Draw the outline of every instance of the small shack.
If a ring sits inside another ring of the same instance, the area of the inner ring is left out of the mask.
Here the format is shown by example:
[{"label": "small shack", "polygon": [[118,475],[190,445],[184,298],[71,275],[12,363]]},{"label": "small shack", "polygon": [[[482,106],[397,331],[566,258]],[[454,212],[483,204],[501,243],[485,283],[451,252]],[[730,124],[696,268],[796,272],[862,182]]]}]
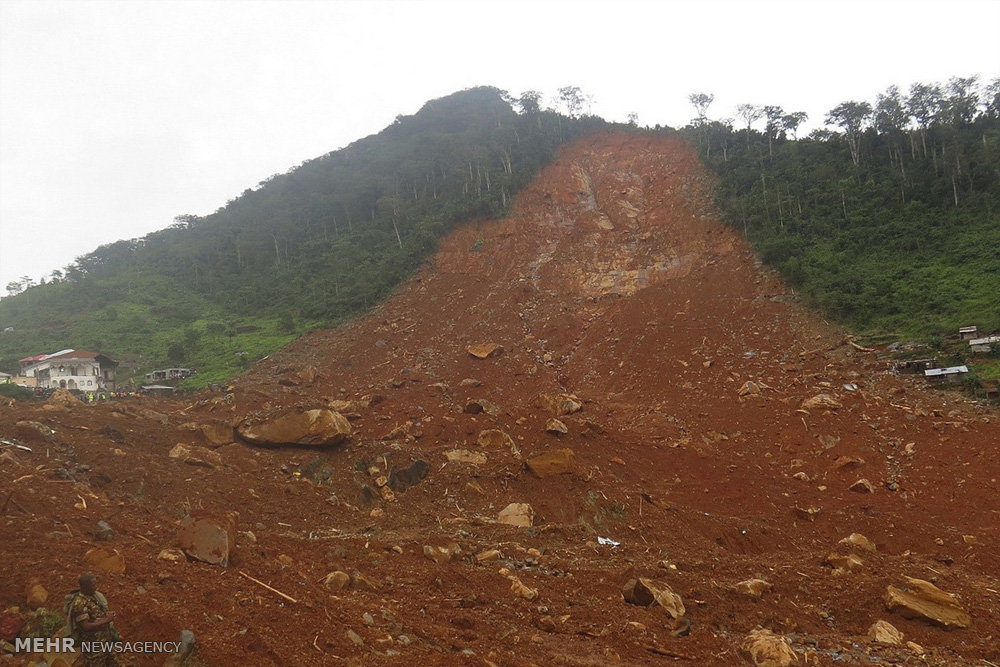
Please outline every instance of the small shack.
[{"label": "small shack", "polygon": [[978,337],[978,326],[967,326],[959,328],[959,336],[961,341],[969,340]]},{"label": "small shack", "polygon": [[950,367],[929,369],[924,371],[924,375],[927,380],[934,384],[956,384],[961,383],[970,370],[964,365]]},{"label": "small shack", "polygon": [[983,353],[987,353],[991,351],[993,345],[1000,345],[1000,334],[987,337],[969,340],[969,344],[971,352]]},{"label": "small shack", "polygon": [[915,359],[911,360],[900,361],[896,365],[896,371],[903,373],[911,373],[913,374],[922,373],[929,369],[934,369],[937,365],[936,359]]}]

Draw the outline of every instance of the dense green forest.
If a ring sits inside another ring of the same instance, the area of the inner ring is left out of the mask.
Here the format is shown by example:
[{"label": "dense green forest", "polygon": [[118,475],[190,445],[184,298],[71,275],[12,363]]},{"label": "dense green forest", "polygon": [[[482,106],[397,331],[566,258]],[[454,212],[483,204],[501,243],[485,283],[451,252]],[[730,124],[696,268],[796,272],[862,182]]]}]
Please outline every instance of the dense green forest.
[{"label": "dense green forest", "polygon": [[437,240],[455,224],[504,214],[515,196],[552,157],[556,148],[571,137],[610,126],[599,118],[579,114],[585,97],[578,87],[559,89],[563,112],[542,108],[540,92],[529,91],[516,98],[496,88],[480,87],[431,101],[413,116],[400,116],[382,132],[273,176],[204,217],[181,214],[169,228],[138,238],[102,246],[53,274],[46,284],[8,284],[9,297],[0,301],[0,326],[14,328],[0,337],[0,368],[12,372],[20,357],[69,347],[103,351],[124,362],[125,374],[165,366],[197,367],[196,384],[224,380],[311,327],[336,324],[381,300],[435,248]]},{"label": "dense green forest", "polygon": [[735,110],[743,125],[708,119],[713,96],[704,92],[689,96],[698,116],[685,132],[720,178],[717,199],[727,221],[741,229],[760,255],[806,298],[828,316],[861,333],[929,340],[941,334],[954,334],[960,326],[974,324],[986,332],[1000,329],[1000,79],[981,87],[975,77],[953,78],[945,84],[913,84],[906,95],[894,86],[877,95],[874,102],[847,101],[833,108],[824,119],[827,128],[796,140],[793,135],[806,119],[804,113],[786,113],[781,107],[744,104]]}]

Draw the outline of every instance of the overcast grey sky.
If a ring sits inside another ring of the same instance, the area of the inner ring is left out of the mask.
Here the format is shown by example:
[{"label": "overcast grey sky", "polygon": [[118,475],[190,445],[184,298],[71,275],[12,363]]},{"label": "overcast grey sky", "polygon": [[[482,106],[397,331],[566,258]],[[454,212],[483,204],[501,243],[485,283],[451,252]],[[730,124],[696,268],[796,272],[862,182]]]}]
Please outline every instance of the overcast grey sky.
[{"label": "overcast grey sky", "polygon": [[178,214],[207,214],[269,176],[381,130],[399,114],[414,114],[425,101],[476,85],[493,85],[514,93],[540,89],[548,100],[560,86],[576,85],[594,97],[592,112],[615,121],[637,112],[640,124],[682,126],[694,115],[686,97],[693,92],[715,93],[709,117],[733,116],[738,103],[771,104],[809,113],[812,128],[840,101],[871,100],[887,87],[978,74],[983,82],[1000,75],[1000,0],[730,2],[721,0],[641,2],[531,1],[397,2],[189,1],[0,0],[0,288],[25,274],[37,280],[100,245],[167,227]]}]

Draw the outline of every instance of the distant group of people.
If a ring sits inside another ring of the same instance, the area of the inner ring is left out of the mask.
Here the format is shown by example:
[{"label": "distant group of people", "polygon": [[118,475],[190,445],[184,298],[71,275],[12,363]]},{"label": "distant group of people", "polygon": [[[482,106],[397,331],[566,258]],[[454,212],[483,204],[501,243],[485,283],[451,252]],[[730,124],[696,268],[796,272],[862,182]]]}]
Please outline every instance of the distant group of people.
[{"label": "distant group of people", "polygon": [[132,399],[141,397],[143,394],[136,391],[113,391],[111,392],[92,392],[85,394],[84,400],[89,403],[102,402],[112,400]]}]

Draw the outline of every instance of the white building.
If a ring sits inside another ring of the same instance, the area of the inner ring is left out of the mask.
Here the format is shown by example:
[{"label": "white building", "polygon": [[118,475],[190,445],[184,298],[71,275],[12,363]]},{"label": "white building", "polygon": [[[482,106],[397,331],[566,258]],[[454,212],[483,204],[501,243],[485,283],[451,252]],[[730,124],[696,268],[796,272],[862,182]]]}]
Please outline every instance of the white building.
[{"label": "white building", "polygon": [[38,387],[55,389],[59,388],[72,389],[89,392],[102,391],[113,391],[115,387],[115,374],[117,363],[105,355],[90,351],[69,349],[46,355],[39,355],[20,360],[22,376],[34,379]]}]

